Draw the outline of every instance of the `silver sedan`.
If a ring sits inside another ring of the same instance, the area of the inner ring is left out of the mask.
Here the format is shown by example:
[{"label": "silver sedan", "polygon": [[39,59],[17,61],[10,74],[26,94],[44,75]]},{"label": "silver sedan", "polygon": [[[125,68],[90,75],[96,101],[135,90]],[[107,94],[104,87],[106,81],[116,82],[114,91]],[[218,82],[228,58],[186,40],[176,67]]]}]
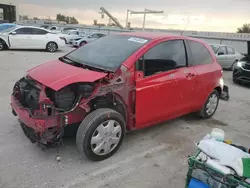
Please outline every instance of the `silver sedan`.
[{"label": "silver sedan", "polygon": [[73,42],[73,46],[75,47],[79,47],[91,42],[98,39],[106,36],[105,34],[99,33],[93,33],[89,34],[82,38],[78,40],[76,40]]},{"label": "silver sedan", "polygon": [[243,56],[242,54],[238,52],[232,47],[227,45],[221,44],[210,44],[217,58],[218,63],[224,68],[227,69],[233,70],[234,66]]}]

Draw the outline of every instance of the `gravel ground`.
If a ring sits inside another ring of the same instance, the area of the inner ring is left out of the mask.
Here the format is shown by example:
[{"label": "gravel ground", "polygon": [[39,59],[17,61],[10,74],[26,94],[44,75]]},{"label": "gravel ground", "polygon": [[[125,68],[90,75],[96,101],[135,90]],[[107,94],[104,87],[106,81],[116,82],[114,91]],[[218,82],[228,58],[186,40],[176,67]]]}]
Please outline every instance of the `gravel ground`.
[{"label": "gravel ground", "polygon": [[15,81],[25,74],[26,70],[42,63],[48,60],[54,59],[71,50],[68,46],[62,51],[52,54],[46,52],[32,51],[8,51],[0,52],[0,118],[1,122],[0,141],[0,188],[51,188],[62,187],[69,188],[98,187],[103,188],[108,187],[112,188],[116,187],[157,188],[179,188],[184,187],[187,168],[187,157],[195,150],[194,143],[200,139],[214,127],[218,127],[222,129],[226,132],[226,137],[236,142],[247,146],[250,140],[250,128],[249,130],[250,116],[249,114],[250,104],[249,100],[250,92],[249,88],[236,85],[231,82],[231,72],[227,71],[224,72],[225,82],[230,88],[230,93],[231,97],[229,101],[220,101],[219,109],[213,118],[209,120],[200,120],[191,115],[183,117],[167,123],[128,134],[126,137],[122,146],[114,156],[102,162],[91,162],[80,157],[76,149],[74,138],[69,138],[65,140],[65,146],[58,151],[61,158],[61,162],[56,161],[56,149],[41,151],[35,144],[31,144],[29,140],[25,137],[18,123],[16,118],[12,115],[10,105],[10,94]]}]

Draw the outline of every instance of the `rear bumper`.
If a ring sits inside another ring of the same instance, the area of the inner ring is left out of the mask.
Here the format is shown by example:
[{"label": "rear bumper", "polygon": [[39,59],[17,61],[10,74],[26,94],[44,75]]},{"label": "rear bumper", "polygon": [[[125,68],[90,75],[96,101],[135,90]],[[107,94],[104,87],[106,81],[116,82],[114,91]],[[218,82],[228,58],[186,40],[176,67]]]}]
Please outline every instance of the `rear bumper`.
[{"label": "rear bumper", "polygon": [[226,85],[224,85],[223,88],[220,98],[223,100],[229,100],[229,87]]}]

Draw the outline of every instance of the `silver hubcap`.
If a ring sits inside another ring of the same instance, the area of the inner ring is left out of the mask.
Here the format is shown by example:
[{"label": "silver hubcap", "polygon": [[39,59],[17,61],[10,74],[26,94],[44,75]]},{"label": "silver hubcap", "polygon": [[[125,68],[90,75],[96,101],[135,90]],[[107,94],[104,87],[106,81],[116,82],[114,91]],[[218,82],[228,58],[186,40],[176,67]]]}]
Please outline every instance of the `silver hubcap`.
[{"label": "silver hubcap", "polygon": [[57,48],[56,44],[52,43],[49,43],[48,46],[48,51],[53,52],[57,50]]},{"label": "silver hubcap", "polygon": [[218,100],[218,98],[216,94],[214,94],[210,96],[208,102],[206,106],[206,112],[208,115],[212,115],[215,111],[217,106]]},{"label": "silver hubcap", "polygon": [[91,138],[91,148],[94,154],[95,153],[97,155],[104,155],[109,154],[112,150],[116,148],[117,144],[118,145],[121,138],[122,132],[121,126],[117,121],[113,120],[108,120],[97,127],[93,134]]}]

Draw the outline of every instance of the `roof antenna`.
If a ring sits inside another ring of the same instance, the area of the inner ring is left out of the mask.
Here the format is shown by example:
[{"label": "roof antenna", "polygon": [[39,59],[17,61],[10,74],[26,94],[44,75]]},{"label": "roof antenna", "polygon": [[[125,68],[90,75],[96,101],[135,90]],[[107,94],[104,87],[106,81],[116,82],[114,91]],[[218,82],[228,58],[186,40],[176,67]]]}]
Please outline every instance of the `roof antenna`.
[{"label": "roof antenna", "polygon": [[183,35],[186,29],[190,22],[190,17],[188,15],[188,19],[186,24],[181,34],[182,35]]}]

